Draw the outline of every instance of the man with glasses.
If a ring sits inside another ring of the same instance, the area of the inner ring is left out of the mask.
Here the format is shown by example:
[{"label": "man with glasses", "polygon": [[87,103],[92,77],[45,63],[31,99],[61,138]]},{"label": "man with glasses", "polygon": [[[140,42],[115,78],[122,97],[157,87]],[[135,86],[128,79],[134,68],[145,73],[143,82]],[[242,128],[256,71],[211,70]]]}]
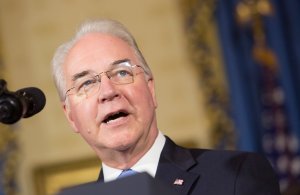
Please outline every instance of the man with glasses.
[{"label": "man with glasses", "polygon": [[182,194],[196,195],[201,194],[207,195],[212,194],[239,194],[243,195],[264,194],[274,195],[279,194],[278,185],[272,168],[265,159],[255,154],[250,153],[217,151],[197,149],[186,149],[178,146],[158,129],[155,111],[157,107],[153,76],[151,70],[147,64],[134,39],[124,26],[118,22],[111,20],[100,20],[84,23],[74,37],[69,42],[65,43],[58,48],[53,58],[53,75],[65,115],[75,132],[80,134],[95,152],[102,162],[102,167],[99,177],[99,182],[104,182],[116,180],[123,171],[146,172],[166,185],[173,188]]}]

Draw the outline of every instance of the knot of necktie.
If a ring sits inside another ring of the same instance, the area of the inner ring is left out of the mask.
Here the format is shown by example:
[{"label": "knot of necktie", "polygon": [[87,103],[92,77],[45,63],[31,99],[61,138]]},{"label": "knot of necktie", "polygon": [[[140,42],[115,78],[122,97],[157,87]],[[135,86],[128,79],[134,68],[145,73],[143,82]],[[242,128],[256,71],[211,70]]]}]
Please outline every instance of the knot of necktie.
[{"label": "knot of necktie", "polygon": [[119,176],[116,178],[118,179],[130,176],[139,173],[131,169],[125,169],[127,170],[123,170]]}]

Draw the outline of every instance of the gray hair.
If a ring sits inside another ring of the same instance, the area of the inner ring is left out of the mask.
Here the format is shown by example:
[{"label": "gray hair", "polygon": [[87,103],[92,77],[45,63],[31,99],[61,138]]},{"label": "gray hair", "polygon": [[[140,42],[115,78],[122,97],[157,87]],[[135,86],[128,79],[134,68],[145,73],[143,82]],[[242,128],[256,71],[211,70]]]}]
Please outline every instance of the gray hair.
[{"label": "gray hair", "polygon": [[59,46],[55,52],[54,56],[52,60],[52,72],[55,84],[61,101],[65,101],[66,84],[66,80],[64,76],[63,70],[63,66],[65,59],[69,52],[72,47],[85,35],[89,33],[102,33],[111,35],[119,38],[126,42],[129,46],[133,48],[141,64],[140,64],[144,69],[147,75],[152,77],[152,73],[150,68],[147,64],[132,34],[120,23],[114,20],[106,19],[100,19],[102,20],[89,21],[82,24],[79,29],[71,40]]}]

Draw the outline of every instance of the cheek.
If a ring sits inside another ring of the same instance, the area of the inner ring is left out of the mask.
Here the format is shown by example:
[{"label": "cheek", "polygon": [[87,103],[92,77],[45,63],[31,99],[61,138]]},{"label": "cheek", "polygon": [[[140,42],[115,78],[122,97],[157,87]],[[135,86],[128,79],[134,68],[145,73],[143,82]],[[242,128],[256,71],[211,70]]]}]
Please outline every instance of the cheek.
[{"label": "cheek", "polygon": [[89,131],[96,123],[97,109],[97,105],[96,105],[91,102],[85,102],[81,104],[76,104],[78,105],[74,106],[73,113],[73,118],[76,125],[79,131],[80,132],[85,131]]},{"label": "cheek", "polygon": [[132,101],[133,105],[135,105],[140,113],[140,114],[145,115],[148,113],[152,113],[155,109],[156,108],[155,101],[148,87],[144,86],[145,87],[136,89],[132,95]]}]

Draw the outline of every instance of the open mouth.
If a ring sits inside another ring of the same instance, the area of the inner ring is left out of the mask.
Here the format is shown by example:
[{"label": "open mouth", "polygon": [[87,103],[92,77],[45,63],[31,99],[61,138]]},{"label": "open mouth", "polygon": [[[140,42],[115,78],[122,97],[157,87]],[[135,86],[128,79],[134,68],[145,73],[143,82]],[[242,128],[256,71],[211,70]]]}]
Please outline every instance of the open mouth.
[{"label": "open mouth", "polygon": [[107,115],[103,121],[103,123],[109,123],[111,121],[124,117],[128,116],[128,113],[123,111],[119,111],[119,112],[108,114],[110,115]]}]

